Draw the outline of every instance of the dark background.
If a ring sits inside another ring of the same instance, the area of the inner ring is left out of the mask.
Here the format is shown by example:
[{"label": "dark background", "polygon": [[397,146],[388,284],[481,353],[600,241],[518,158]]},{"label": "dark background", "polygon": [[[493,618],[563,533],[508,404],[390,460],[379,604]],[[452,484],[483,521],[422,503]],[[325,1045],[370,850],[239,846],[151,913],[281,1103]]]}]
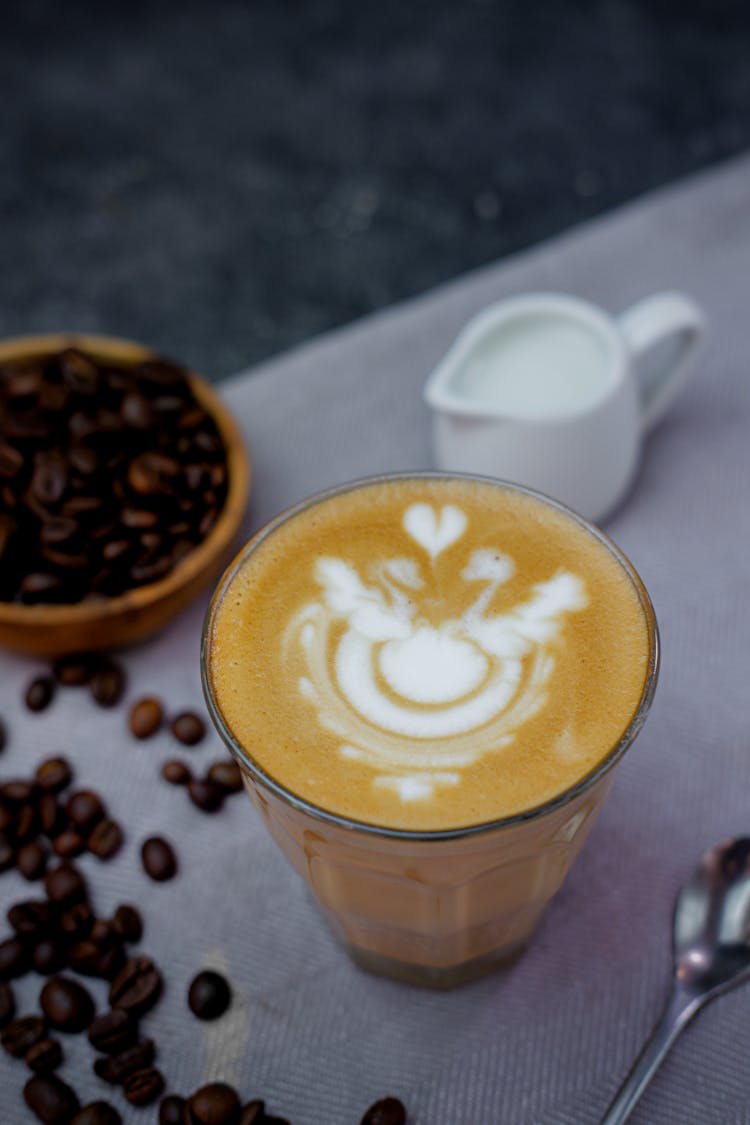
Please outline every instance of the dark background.
[{"label": "dark background", "polygon": [[746,1],[693,3],[661,0],[309,0],[56,3],[52,0],[18,0],[0,9],[0,248],[0,335],[59,329],[94,330],[141,339],[215,377],[535,242],[650,189],[735,153],[750,145],[750,11]]}]

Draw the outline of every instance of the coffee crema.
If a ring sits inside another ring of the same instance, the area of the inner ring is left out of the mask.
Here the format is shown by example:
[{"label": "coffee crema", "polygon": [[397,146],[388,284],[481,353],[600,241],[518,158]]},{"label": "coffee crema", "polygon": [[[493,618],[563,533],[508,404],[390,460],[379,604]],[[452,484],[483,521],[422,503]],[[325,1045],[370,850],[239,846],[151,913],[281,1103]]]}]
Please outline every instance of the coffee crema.
[{"label": "coffee crema", "polygon": [[613,552],[573,517],[527,492],[472,478],[402,477],[364,483],[314,502],[265,533],[241,561],[216,604],[208,639],[208,673],[216,705],[230,733],[262,770],[292,793],[329,812],[374,825],[411,830],[442,830],[495,820],[542,805],[583,779],[619,741],[639,707],[648,675],[651,633],[638,589]]}]

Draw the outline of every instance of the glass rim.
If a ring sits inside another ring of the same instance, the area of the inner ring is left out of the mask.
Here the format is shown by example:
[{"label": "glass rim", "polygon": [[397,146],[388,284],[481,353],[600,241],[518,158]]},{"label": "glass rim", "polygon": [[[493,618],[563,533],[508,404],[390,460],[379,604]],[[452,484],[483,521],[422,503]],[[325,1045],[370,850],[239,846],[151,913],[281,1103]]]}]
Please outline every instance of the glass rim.
[{"label": "glass rim", "polygon": [[[240,766],[261,786],[292,807],[330,825],[379,837],[415,842],[449,840],[479,835],[540,818],[568,805],[607,774],[619,761],[636,738],[644,724],[653,699],[659,674],[660,650],[658,623],[648,591],[634,566],[606,533],[565,504],[538,491],[509,481],[477,474],[428,470],[414,470],[379,474],[354,479],[317,492],[284,509],[260,527],[243,546],[224,571],[211,598],[203,622],[200,653],[201,684],[210,716],[220,736]],[[588,773],[550,799],[510,815],[454,828],[428,830],[391,828],[339,814],[308,801],[272,777],[240,743],[226,723],[214,695],[208,665],[209,643],[216,611],[224,594],[249,555],[279,527],[306,510],[333,497],[364,488],[400,480],[458,480],[475,481],[527,495],[548,505],[570,518],[602,544],[623,568],[636,591],[643,611],[648,637],[648,660],[641,696],[632,717],[619,739]]]}]

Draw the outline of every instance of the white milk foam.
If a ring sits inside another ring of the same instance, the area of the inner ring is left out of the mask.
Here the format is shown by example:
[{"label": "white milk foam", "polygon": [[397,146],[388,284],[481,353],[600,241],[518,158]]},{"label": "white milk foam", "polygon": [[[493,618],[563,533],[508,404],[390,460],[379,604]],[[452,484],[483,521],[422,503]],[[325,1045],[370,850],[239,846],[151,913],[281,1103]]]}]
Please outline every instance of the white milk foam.
[{"label": "white milk foam", "polygon": [[557,659],[564,655],[563,629],[566,616],[586,607],[588,600],[583,580],[565,570],[531,587],[526,597],[508,613],[488,613],[495,591],[515,573],[514,561],[494,546],[472,551],[460,578],[481,588],[466,612],[434,624],[423,608],[435,602],[431,568],[441,553],[460,542],[469,520],[455,504],[437,510],[425,503],[415,503],[405,509],[401,526],[420,551],[416,556],[376,560],[374,584],[365,585],[355,567],[340,557],[319,557],[313,566],[322,597],[309,603],[288,623],[284,646],[301,646],[307,671],[297,685],[304,698],[316,709],[319,724],[339,738],[342,757],[365,761],[374,771],[374,785],[394,790],[404,802],[430,800],[439,787],[459,784],[462,769],[512,741],[516,729],[546,704],[545,686]]}]

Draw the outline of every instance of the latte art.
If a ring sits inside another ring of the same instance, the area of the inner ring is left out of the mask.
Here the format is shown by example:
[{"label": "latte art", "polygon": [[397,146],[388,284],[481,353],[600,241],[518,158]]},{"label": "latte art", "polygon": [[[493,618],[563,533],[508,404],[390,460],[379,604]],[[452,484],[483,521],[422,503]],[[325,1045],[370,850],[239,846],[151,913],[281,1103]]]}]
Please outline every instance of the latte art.
[{"label": "latte art", "polygon": [[581,779],[615,746],[639,706],[648,670],[649,636],[640,595],[631,577],[607,546],[571,516],[540,499],[502,484],[464,478],[416,476],[369,482],[324,497],[280,521],[252,544],[226,581],[213,614],[208,641],[208,665],[212,693],[223,720],[239,744],[267,775],[308,802],[352,819],[395,828],[441,829],[494,820],[541,804]]},{"label": "latte art", "polygon": [[545,687],[557,659],[564,658],[564,625],[566,616],[587,606],[585,587],[582,579],[564,570],[531,588],[525,600],[500,612],[492,611],[499,590],[515,572],[514,560],[497,546],[472,550],[459,576],[478,591],[460,617],[452,617],[434,587],[434,562],[446,549],[458,550],[468,522],[465,512],[453,504],[437,510],[424,502],[406,507],[401,526],[420,554],[372,561],[370,582],[365,582],[352,564],[339,557],[321,557],[313,566],[321,597],[306,604],[289,624],[284,637],[285,652],[298,645],[304,654],[306,674],[298,680],[298,689],[315,710],[319,724],[340,739],[339,753],[348,760],[357,759],[373,768],[373,784],[389,787],[405,801],[431,799],[437,786],[458,784],[462,769],[488,753],[497,753],[513,739],[517,727],[538,712],[546,703]]}]

